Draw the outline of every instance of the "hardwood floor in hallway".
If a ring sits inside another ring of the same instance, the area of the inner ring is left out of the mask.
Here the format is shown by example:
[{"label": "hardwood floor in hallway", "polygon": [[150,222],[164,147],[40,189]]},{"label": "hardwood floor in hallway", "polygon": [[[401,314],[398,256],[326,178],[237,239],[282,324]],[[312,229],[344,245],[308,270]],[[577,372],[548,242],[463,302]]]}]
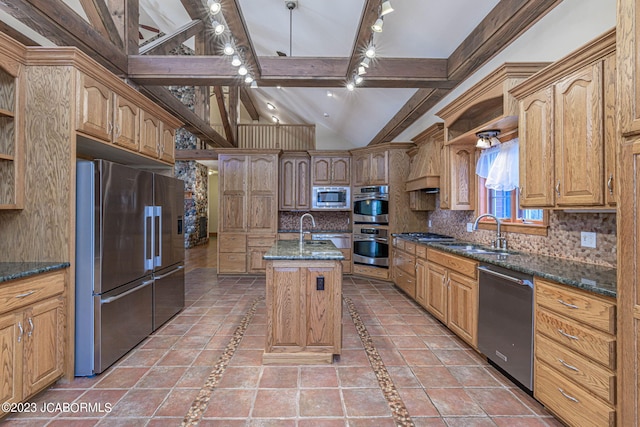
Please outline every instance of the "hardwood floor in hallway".
[{"label": "hardwood floor in hallway", "polygon": [[55,385],[28,402],[35,411],[16,413],[0,421],[7,426],[49,427],[100,426],[154,427],[158,426],[273,427],[366,427],[416,426],[465,427],[471,426],[526,427],[562,426],[540,404],[516,387],[450,331],[390,283],[345,275],[343,289],[343,349],[332,365],[261,365],[266,330],[265,281],[264,276],[217,276],[215,268],[215,243],[213,239],[209,245],[187,250],[186,308],[102,374]]}]

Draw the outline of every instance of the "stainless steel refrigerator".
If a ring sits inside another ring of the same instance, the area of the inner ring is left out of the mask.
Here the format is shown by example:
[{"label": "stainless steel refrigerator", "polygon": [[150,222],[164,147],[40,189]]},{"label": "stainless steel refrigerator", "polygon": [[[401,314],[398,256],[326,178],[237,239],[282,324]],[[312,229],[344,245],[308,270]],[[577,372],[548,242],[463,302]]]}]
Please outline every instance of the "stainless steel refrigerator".
[{"label": "stainless steel refrigerator", "polygon": [[90,161],[77,160],[76,217],[75,376],[86,376],[101,373],[184,307],[184,244],[183,227],[184,205],[184,184],[182,180],[101,160]]}]

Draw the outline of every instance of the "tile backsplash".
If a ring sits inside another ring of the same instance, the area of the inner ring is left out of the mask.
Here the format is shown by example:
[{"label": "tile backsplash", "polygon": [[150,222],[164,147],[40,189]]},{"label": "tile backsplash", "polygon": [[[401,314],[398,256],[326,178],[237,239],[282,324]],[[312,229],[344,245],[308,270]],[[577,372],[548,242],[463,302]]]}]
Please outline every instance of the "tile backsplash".
[{"label": "tile backsplash", "polygon": [[[351,232],[351,212],[345,211],[312,211],[311,213],[315,220],[316,226],[313,230],[309,229],[310,221],[305,218],[304,227],[304,231],[338,231]],[[300,217],[306,212],[297,212],[281,211],[279,214],[279,230],[298,231],[300,226]]]},{"label": "tile backsplash", "polygon": [[[549,226],[547,236],[540,236],[512,233],[503,233],[507,238],[510,249],[518,251],[528,252],[591,263],[612,267],[616,266],[617,247],[616,230],[616,213],[569,213],[561,211],[549,211]],[[454,211],[437,209],[430,213],[428,219],[432,222],[429,231],[453,236],[458,239],[485,244],[489,244],[495,238],[495,231],[489,230],[466,231],[466,223],[472,223],[475,219],[473,211]],[[581,231],[596,232],[596,248],[581,247]]]}]

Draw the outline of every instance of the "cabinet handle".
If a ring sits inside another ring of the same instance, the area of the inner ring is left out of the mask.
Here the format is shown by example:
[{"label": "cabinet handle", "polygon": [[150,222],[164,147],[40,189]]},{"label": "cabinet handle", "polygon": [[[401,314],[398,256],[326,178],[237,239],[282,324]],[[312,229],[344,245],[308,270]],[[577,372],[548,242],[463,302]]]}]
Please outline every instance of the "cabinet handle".
[{"label": "cabinet handle", "polygon": [[121,130],[119,124],[116,124],[115,127],[115,137],[116,139],[120,137],[121,135]]},{"label": "cabinet handle", "polygon": [[18,321],[19,334],[17,338],[17,341],[19,344],[22,340],[23,332],[24,332],[23,328],[20,321],[19,323]]},{"label": "cabinet handle", "polygon": [[576,367],[567,363],[562,359],[558,358],[558,361],[564,366],[569,369],[574,371],[579,372],[579,369]]},{"label": "cabinet handle", "polygon": [[33,294],[37,291],[33,290],[31,290],[24,293],[16,295],[15,298],[24,298]]},{"label": "cabinet handle", "polygon": [[30,329],[27,335],[29,336],[27,337],[31,337],[34,331],[34,325],[31,317],[29,317],[28,320],[29,326],[30,324]]},{"label": "cabinet handle", "polygon": [[579,340],[579,337],[572,335],[568,334],[561,329],[557,329],[558,332],[562,335],[573,340]]},{"label": "cabinet handle", "polygon": [[523,187],[521,185],[518,189],[520,197],[521,196],[522,196],[523,191]]},{"label": "cabinet handle", "polygon": [[558,196],[560,196],[560,181],[558,181],[556,185],[555,190]]},{"label": "cabinet handle", "polygon": [[566,302],[561,299],[556,300],[561,304],[569,308],[574,309],[579,309],[580,307],[576,305],[572,304]]},{"label": "cabinet handle", "polygon": [[613,195],[613,174],[611,173],[607,182],[607,187],[608,189],[610,194]]},{"label": "cabinet handle", "polygon": [[558,388],[559,392],[566,398],[574,402],[579,403],[580,403],[579,400],[574,397],[570,396],[571,395],[566,394],[562,388]]},{"label": "cabinet handle", "polygon": [[110,120],[108,123],[107,129],[107,133],[110,134],[112,133],[113,129],[113,124]]}]

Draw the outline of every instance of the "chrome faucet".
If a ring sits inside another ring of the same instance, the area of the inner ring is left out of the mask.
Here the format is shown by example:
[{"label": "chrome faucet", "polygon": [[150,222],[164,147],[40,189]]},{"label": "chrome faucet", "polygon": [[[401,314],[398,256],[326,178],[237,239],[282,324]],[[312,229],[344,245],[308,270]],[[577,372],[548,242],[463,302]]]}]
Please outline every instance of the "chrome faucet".
[{"label": "chrome faucet", "polygon": [[501,232],[501,222],[499,218],[493,214],[485,213],[486,214],[479,215],[476,219],[473,225],[473,230],[477,230],[479,221],[485,217],[490,217],[494,219],[497,225],[496,232],[496,238],[494,242],[492,242],[492,247],[498,249],[507,250],[508,245],[506,237],[502,237]]},{"label": "chrome faucet", "polygon": [[316,225],[314,217],[309,213],[304,213],[300,218],[299,242],[301,246],[303,243],[303,234],[304,236],[303,229],[303,219],[308,215],[311,219],[313,227],[316,227]]}]

